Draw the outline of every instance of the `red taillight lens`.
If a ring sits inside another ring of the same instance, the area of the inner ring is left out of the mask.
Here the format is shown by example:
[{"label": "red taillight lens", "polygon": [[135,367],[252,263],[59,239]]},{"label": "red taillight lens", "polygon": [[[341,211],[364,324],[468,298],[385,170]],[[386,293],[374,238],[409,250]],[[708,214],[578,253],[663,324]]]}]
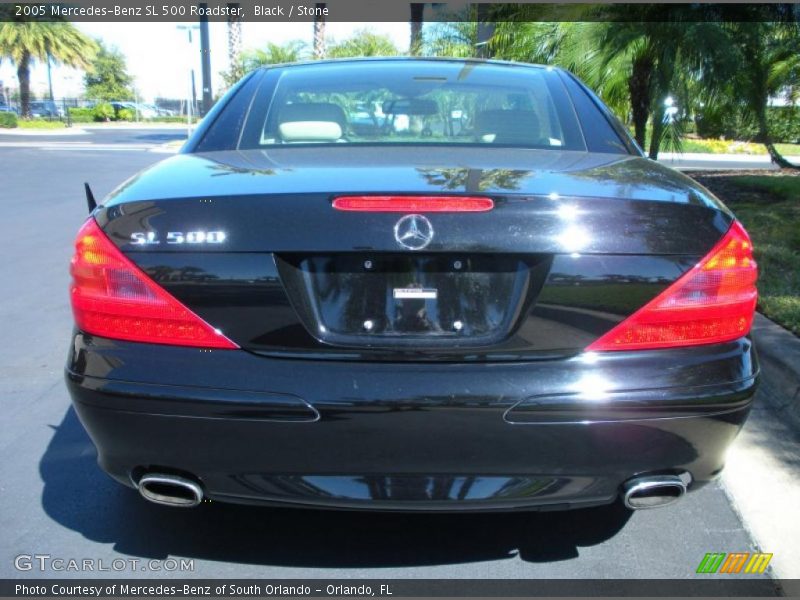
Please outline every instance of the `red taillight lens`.
[{"label": "red taillight lens", "polygon": [[650,302],[589,346],[586,351],[604,351],[650,349],[718,343],[733,340],[745,335],[750,331],[757,300],[757,266],[753,258],[751,240],[740,223],[734,222],[724,237],[701,262],[696,265]]},{"label": "red taillight lens", "polygon": [[422,213],[427,212],[483,212],[491,210],[494,206],[493,199],[482,197],[443,196],[342,196],[334,199],[333,204],[334,209],[345,211]]},{"label": "red taillight lens", "polygon": [[110,338],[141,342],[210,348],[230,349],[238,347],[159,286],[121,253],[101,230],[94,219],[89,219],[79,231],[71,264],[72,283],[70,289],[71,302],[77,327],[87,333]]}]

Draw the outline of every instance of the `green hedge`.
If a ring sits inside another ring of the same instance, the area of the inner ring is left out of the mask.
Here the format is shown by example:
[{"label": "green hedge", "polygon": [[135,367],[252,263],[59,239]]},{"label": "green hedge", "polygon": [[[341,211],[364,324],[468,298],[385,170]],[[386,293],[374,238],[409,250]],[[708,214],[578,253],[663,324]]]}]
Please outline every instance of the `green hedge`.
[{"label": "green hedge", "polygon": [[0,114],[0,128],[8,128],[6,129],[15,128],[18,126],[18,121],[17,117],[15,113],[11,112],[2,111]]},{"label": "green hedge", "polygon": [[[88,123],[98,121],[106,121],[106,117],[112,121],[119,120],[133,121],[136,115],[128,109],[121,110],[116,114],[110,104],[101,104],[93,108],[79,108],[73,107],[68,109],[71,120],[75,123]],[[186,116],[160,116],[155,118],[146,120],[147,122],[162,123],[186,123]]]},{"label": "green hedge", "polygon": [[89,123],[95,121],[94,112],[92,108],[87,108],[70,107],[68,110],[70,118],[74,123]]},{"label": "green hedge", "polygon": [[[731,140],[758,141],[758,127],[751,119],[744,119],[736,108],[724,107],[726,108],[707,109],[696,118],[697,134],[704,138],[717,138],[724,137]],[[766,110],[769,130],[774,142],[795,143],[800,142],[800,109],[796,107],[771,107]]]},{"label": "green hedge", "polygon": [[800,142],[800,110],[796,107],[775,107],[768,109],[767,116],[769,129],[774,141],[779,142],[792,143],[796,143]]}]

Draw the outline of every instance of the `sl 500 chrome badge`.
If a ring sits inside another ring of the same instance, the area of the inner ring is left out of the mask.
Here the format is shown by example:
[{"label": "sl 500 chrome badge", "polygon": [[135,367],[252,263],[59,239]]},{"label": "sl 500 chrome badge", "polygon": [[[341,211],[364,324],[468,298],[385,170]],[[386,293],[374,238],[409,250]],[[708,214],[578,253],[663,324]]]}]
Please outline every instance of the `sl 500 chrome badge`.
[{"label": "sl 500 chrome badge", "polygon": [[[199,231],[177,232],[171,231],[166,234],[165,244],[220,244],[226,241],[226,235],[224,231]],[[162,243],[157,233],[153,231],[147,232],[136,232],[131,234],[131,243],[135,245],[158,245]]]},{"label": "sl 500 chrome badge", "polygon": [[422,215],[416,214],[403,216],[394,226],[394,233],[396,241],[402,246],[411,250],[419,250],[428,246],[434,237],[434,230],[430,221]]}]

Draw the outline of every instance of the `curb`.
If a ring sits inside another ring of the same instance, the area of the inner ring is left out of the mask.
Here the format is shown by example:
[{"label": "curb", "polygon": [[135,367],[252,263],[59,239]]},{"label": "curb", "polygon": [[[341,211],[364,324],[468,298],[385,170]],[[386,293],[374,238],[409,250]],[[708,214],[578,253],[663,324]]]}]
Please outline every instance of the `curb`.
[{"label": "curb", "polygon": [[769,567],[770,576],[781,583],[785,595],[789,591],[783,584],[794,581],[793,593],[800,592],[797,566],[800,562],[800,521],[788,515],[796,515],[800,500],[800,419],[800,338],[760,314],[756,314],[752,333],[762,372],[752,411],[737,438],[727,451],[726,466],[722,474],[722,486],[743,526],[760,552],[775,553]]},{"label": "curb", "polygon": [[[730,153],[719,153],[721,154],[690,152],[683,153],[667,152],[659,152],[658,160],[669,161],[669,162],[685,160],[706,161],[717,162],[715,161],[736,162],[762,162],[766,164],[771,164],[771,158],[766,152],[762,154]],[[785,158],[794,164],[800,162],[800,156],[793,155]]]},{"label": "curb", "polygon": [[[187,123],[169,123],[151,122],[141,121],[143,122],[105,123],[91,123],[81,124],[82,128],[94,130],[126,130],[149,129],[187,129]],[[198,126],[199,122],[196,121],[192,123],[192,130]]]},{"label": "curb", "polygon": [[72,127],[68,128],[44,129],[28,129],[24,128],[4,129],[0,129],[0,135],[8,135],[20,137],[53,136],[67,136],[84,135],[90,133],[81,127]]},{"label": "curb", "polygon": [[800,339],[763,315],[757,313],[752,330],[763,376],[759,384],[769,389],[771,393],[765,395],[780,417],[796,431],[800,431]]}]

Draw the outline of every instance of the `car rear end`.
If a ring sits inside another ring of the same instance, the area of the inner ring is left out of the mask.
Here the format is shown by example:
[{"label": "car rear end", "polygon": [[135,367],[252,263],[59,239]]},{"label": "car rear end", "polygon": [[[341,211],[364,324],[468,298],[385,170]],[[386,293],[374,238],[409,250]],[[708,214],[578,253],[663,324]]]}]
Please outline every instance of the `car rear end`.
[{"label": "car rear end", "polygon": [[666,504],[721,472],[725,453],[747,416],[759,369],[749,333],[756,301],[756,267],[747,235],[725,207],[689,179],[642,158],[600,103],[572,77],[557,70],[453,61],[364,61],[272,69],[251,75],[224,99],[183,153],[132,179],[93,213],[77,237],[71,295],[77,325],[67,365],[67,381],[79,416],[98,449],[99,463],[108,473],[157,502],[191,507],[203,500],[391,510],[487,510],[575,508],[624,500],[631,509]]}]

